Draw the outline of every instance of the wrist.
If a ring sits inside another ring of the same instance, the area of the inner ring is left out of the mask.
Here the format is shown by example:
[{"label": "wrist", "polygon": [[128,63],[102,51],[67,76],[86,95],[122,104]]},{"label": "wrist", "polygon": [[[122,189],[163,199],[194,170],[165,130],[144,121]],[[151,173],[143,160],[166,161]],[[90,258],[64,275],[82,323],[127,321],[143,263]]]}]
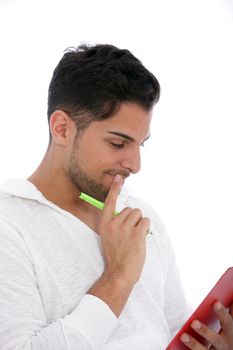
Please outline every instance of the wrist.
[{"label": "wrist", "polygon": [[117,318],[120,314],[133,288],[134,284],[121,274],[115,272],[110,274],[110,271],[105,271],[99,279],[92,287],[87,293],[97,297],[103,300],[110,308],[114,314],[115,314]]},{"label": "wrist", "polygon": [[119,288],[119,289],[123,288],[127,288],[132,289],[134,285],[137,282],[132,278],[132,274],[131,276],[127,273],[123,271],[115,270],[111,270],[105,269],[101,277],[101,278],[103,281],[107,281],[112,284],[115,285],[115,288]]}]

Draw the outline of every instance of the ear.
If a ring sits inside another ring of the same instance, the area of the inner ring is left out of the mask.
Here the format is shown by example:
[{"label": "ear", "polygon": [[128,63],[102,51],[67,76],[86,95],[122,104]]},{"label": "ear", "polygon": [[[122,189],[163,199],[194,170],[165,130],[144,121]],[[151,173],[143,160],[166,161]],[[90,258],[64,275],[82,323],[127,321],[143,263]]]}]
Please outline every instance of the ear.
[{"label": "ear", "polygon": [[50,119],[50,130],[52,137],[53,141],[57,144],[66,146],[74,136],[76,133],[76,128],[73,121],[71,119],[68,114],[61,110],[55,110],[51,116]]}]

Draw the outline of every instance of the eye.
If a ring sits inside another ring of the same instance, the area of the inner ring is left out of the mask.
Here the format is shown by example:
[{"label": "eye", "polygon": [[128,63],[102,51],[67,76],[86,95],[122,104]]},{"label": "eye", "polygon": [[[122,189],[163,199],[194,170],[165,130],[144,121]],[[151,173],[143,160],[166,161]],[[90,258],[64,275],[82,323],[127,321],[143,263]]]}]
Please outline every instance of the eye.
[{"label": "eye", "polygon": [[110,142],[110,144],[115,148],[119,148],[117,149],[122,148],[124,147],[124,143],[118,143]]}]

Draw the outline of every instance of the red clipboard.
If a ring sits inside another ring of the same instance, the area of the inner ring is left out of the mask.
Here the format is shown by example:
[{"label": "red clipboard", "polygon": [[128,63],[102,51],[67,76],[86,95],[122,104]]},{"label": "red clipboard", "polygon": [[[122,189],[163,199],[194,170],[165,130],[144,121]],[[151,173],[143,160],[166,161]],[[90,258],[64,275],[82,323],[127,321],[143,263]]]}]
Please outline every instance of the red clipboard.
[{"label": "red clipboard", "polygon": [[187,332],[188,334],[192,336],[201,343],[206,346],[208,344],[206,340],[195,332],[190,325],[194,319],[198,319],[212,329],[217,332],[220,330],[220,324],[216,314],[213,309],[213,305],[218,299],[227,309],[233,302],[233,267],[229,267],[226,271],[221,277],[216,284],[205,298],[197,308],[188,319],[169,344],[166,350],[186,350],[189,348],[184,344],[183,344],[179,338],[183,332]]}]

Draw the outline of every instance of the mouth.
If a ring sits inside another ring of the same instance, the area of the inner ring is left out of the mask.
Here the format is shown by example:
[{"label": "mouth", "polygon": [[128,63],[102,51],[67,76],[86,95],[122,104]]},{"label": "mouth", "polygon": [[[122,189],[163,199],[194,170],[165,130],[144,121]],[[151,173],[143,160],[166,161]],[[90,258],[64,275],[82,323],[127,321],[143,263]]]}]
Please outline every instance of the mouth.
[{"label": "mouth", "polygon": [[117,174],[121,175],[123,179],[123,183],[124,183],[126,178],[130,176],[130,173],[120,170],[122,171],[109,171],[105,173],[110,176],[112,179],[113,181],[113,179]]}]

